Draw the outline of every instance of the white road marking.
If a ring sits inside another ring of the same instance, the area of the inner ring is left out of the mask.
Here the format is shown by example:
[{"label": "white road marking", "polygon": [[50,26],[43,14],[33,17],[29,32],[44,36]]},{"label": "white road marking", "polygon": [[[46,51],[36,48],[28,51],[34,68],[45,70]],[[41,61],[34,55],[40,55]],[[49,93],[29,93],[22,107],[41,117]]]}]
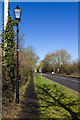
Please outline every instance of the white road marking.
[{"label": "white road marking", "polygon": [[[53,76],[56,78],[66,79],[67,80],[69,78],[66,78],[58,76]],[[74,81],[76,80],[69,79],[69,80],[79,83],[79,81]],[[41,75],[46,75],[47,77],[47,74],[43,74]]]},{"label": "white road marking", "polygon": [[60,77],[60,78],[65,79],[67,78]]},{"label": "white road marking", "polygon": [[[56,77],[64,79],[68,79],[69,78],[58,77],[60,76],[53,76]],[[74,81],[76,80],[69,79],[69,80],[79,83],[79,81]]]},{"label": "white road marking", "polygon": [[70,79],[72,81],[79,83],[79,81],[77,81]]}]

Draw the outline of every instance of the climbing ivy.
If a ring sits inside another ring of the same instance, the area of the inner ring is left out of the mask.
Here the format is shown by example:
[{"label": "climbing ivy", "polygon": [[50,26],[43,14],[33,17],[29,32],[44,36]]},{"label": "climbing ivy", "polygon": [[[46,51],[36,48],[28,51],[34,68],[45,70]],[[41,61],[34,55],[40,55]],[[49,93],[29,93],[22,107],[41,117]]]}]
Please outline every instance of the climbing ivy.
[{"label": "climbing ivy", "polygon": [[1,40],[3,52],[4,53],[6,54],[3,54],[3,58],[2,59],[3,63],[2,67],[3,71],[3,78],[2,76],[3,80],[3,91],[5,94],[5,96],[11,100],[11,96],[15,89],[15,53],[14,55],[15,44],[16,44],[14,39],[16,34],[15,35],[14,26],[18,25],[17,24],[17,21],[13,21],[15,20],[12,18],[11,19],[10,12],[10,7],[8,7],[8,21],[5,29],[3,29],[2,36],[2,40]]}]

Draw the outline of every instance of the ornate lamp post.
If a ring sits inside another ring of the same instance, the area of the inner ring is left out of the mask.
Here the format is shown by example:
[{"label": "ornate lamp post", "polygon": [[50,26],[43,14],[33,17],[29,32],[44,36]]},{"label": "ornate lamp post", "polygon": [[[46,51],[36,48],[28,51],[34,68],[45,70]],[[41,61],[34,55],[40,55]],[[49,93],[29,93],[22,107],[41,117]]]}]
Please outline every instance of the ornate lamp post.
[{"label": "ornate lamp post", "polygon": [[[19,31],[18,22],[17,25],[17,74],[16,87],[16,103],[19,103],[19,65],[18,58],[19,48],[18,41]],[[18,6],[17,4],[17,7],[14,9],[15,19],[16,20],[20,21],[21,19],[21,11],[22,11]]]}]

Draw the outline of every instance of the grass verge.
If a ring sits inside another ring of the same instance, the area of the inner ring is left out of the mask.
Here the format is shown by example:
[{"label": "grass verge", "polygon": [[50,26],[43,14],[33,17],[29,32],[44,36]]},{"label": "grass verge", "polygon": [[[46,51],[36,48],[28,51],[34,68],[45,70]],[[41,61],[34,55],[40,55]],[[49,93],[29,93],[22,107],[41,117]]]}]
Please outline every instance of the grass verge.
[{"label": "grass verge", "polygon": [[40,111],[40,118],[54,118],[54,119],[58,118],[71,120],[72,119],[76,120],[80,119],[79,112],[79,106],[80,102],[78,98],[78,93],[64,86],[50,80],[44,77],[40,76],[39,76],[36,74],[34,74],[34,78],[35,90],[39,101]]},{"label": "grass verge", "polygon": [[3,109],[2,118],[5,119],[9,118],[10,119],[18,118],[18,116],[17,116],[21,110],[21,102],[23,99],[24,94],[26,89],[29,82],[29,78],[27,82],[26,83],[26,84],[19,88],[19,97],[20,101],[19,104],[16,104],[15,100],[16,98],[16,94],[14,95],[15,97],[14,96],[14,101],[10,103],[9,103],[5,106],[3,106]]}]

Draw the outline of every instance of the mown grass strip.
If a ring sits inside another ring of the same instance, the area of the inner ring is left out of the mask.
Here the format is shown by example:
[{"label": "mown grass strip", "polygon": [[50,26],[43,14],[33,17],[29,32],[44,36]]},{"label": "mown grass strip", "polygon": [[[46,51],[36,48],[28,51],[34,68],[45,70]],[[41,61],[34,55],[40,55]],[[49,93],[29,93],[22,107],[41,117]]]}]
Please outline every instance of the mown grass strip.
[{"label": "mown grass strip", "polygon": [[34,78],[35,89],[38,99],[39,99],[40,111],[41,115],[40,118],[57,118],[72,119],[80,119],[79,112],[79,106],[80,102],[78,98],[78,93],[64,86],[50,80],[41,76],[39,76],[36,74],[35,73]]}]

